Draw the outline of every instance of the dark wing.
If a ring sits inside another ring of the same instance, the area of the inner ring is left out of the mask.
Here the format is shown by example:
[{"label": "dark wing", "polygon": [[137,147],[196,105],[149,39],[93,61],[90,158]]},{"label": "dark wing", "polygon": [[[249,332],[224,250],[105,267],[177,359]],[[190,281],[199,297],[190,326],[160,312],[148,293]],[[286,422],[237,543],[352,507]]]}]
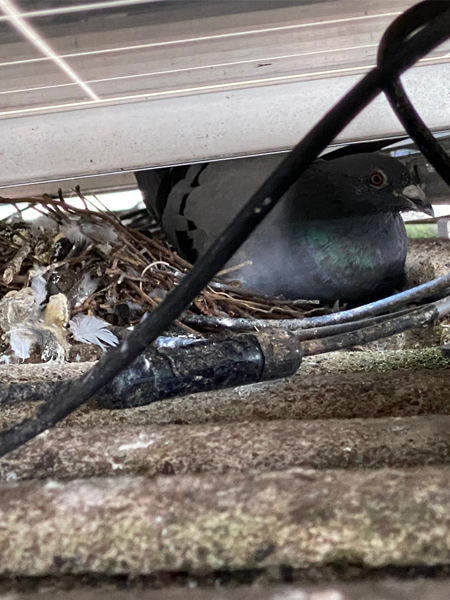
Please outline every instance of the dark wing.
[{"label": "dark wing", "polygon": [[134,173],[138,186],[143,196],[144,203],[151,217],[160,222],[166,206],[168,196],[173,188],[182,178],[186,176],[189,166],[182,166],[180,167],[161,168],[138,171]]},{"label": "dark wing", "polygon": [[218,236],[282,159],[283,155],[272,155],[225,161],[220,161],[189,167],[184,178],[173,187],[168,197],[162,220],[163,228],[169,240],[176,249],[191,260],[195,260]]}]

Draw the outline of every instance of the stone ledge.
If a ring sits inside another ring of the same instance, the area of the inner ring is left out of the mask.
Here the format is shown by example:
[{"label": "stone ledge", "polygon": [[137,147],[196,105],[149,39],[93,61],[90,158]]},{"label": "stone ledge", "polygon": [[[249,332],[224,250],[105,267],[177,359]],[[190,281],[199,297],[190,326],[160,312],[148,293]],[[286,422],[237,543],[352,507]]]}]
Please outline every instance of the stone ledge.
[{"label": "stone ledge", "polygon": [[148,575],[163,572],[205,575],[219,571],[262,570],[285,566],[295,570],[348,563],[368,568],[420,566],[427,567],[450,564],[450,512],[450,468],[425,467],[420,469],[360,471],[320,471],[297,469],[276,473],[162,477],[152,480],[139,477],[102,478],[69,482],[27,482],[0,484],[0,576],[57,576],[65,574]]},{"label": "stone ledge", "polygon": [[126,475],[142,475],[146,476],[238,472],[260,472],[301,467],[320,469],[370,469],[386,467],[409,467],[431,465],[442,465],[450,463],[450,416],[439,415],[430,417],[302,421],[275,421],[222,424],[184,425],[80,429],[76,427],[59,429],[40,436],[19,450],[0,460],[0,477],[3,481],[50,478],[59,480]]}]

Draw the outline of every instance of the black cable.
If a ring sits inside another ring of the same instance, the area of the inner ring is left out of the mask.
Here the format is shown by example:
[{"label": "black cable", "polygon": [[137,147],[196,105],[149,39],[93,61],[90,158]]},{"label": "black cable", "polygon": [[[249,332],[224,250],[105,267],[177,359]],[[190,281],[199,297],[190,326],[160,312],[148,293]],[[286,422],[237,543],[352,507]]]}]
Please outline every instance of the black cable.
[{"label": "black cable", "polygon": [[[450,312],[450,298],[446,298],[429,306],[407,310],[354,323],[326,327],[289,334],[285,332],[272,332],[231,336],[217,336],[204,340],[191,340],[188,344],[178,345],[179,338],[167,339],[159,338],[160,345],[151,345],[132,365],[94,396],[99,407],[111,409],[125,409],[138,407],[194,393],[217,390],[290,376],[298,370],[303,356],[323,354],[380,339],[420,326],[428,325]],[[0,384],[0,407],[26,402],[40,402],[59,393],[63,384],[59,381]],[[322,340],[302,340],[301,335],[317,335]],[[348,327],[354,328],[350,333]]]},{"label": "black cable", "polygon": [[376,323],[367,327],[353,331],[330,336],[323,339],[310,340],[302,344],[302,352],[303,356],[308,356],[322,354],[356,346],[404,332],[404,331],[433,323],[440,317],[440,313],[436,303],[429,306],[419,308],[410,313],[395,317],[386,321],[380,323]]},{"label": "black cable", "polygon": [[294,332],[297,338],[301,341],[306,341],[316,339],[322,339],[328,337],[342,334],[371,327],[405,315],[413,314],[418,308],[409,308],[385,315],[370,317],[356,321],[300,330]]},{"label": "black cable", "polygon": [[[446,152],[428,128],[414,107],[402,83],[397,79],[390,81],[386,81],[383,89],[391,106],[407,132],[414,140],[419,149],[430,162],[445,182],[450,186],[450,158]],[[377,58],[378,65],[382,66],[384,62],[389,60],[389,55],[401,50],[402,44],[415,29],[423,27],[424,20],[432,16],[439,16],[443,2],[435,1],[428,3],[421,3],[410,8],[405,14],[409,19],[409,23],[399,22],[394,22],[393,26],[386,31],[382,38],[378,49]]]},{"label": "black cable", "polygon": [[[207,252],[198,261],[195,266],[159,306],[145,316],[130,337],[98,362],[86,375],[63,386],[61,393],[43,406],[34,419],[27,419],[0,433],[0,457],[6,454],[52,426],[89,399],[100,389],[124,369],[181,314],[229,259],[286,192],[318,156],[349,123],[364,108],[377,96],[388,81],[394,80],[404,71],[450,36],[450,6],[443,2],[438,18],[433,18],[405,42],[398,51],[389,56],[387,60],[364,76],[319,122],[278,166]],[[423,5],[436,5],[431,0],[427,0]],[[401,16],[394,24],[400,20],[409,18]]]},{"label": "black cable", "polygon": [[450,160],[449,156],[429,130],[411,102],[401,82],[397,81],[386,85],[384,90],[389,102],[391,106],[396,108],[396,113],[403,126],[408,133],[414,131],[416,144],[420,150],[430,162],[441,177],[450,187]]},{"label": "black cable", "polygon": [[307,317],[300,319],[253,319],[247,318],[213,317],[201,315],[183,315],[182,320],[185,324],[195,327],[202,327],[212,329],[220,329],[224,327],[234,331],[251,331],[267,329],[280,329],[294,331],[302,329],[310,329],[352,322],[365,318],[376,316],[431,297],[446,291],[450,286],[450,273],[444,275],[399,293],[367,304],[343,311],[315,317]]}]

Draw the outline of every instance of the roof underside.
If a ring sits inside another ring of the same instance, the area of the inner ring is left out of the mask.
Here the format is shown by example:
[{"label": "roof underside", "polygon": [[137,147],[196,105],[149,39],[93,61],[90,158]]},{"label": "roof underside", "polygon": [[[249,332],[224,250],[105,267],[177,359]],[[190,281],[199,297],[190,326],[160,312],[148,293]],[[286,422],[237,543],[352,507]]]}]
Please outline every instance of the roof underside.
[{"label": "roof underside", "polygon": [[[167,0],[107,0],[92,2],[1,0],[0,5],[0,154],[2,158],[0,188],[21,185],[7,195],[22,195],[26,184],[65,180],[96,175],[128,172],[143,168],[279,151],[291,148],[358,79],[374,65],[377,45],[388,24],[415,0],[372,0],[362,3],[346,0],[287,1],[281,0],[205,1],[183,2]],[[430,127],[436,130],[448,128],[448,46],[438,49],[404,77],[413,100]],[[387,137],[402,132],[399,123],[384,99],[380,97],[343,132],[338,142]],[[120,187],[132,181],[130,176],[108,179],[108,187]]]}]

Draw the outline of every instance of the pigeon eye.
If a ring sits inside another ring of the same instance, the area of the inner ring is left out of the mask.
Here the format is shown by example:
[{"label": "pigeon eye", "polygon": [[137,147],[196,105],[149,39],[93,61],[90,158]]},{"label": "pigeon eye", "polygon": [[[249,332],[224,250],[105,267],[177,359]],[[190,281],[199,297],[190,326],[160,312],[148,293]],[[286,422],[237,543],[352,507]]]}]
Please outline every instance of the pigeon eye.
[{"label": "pigeon eye", "polygon": [[379,188],[386,184],[387,180],[385,174],[380,171],[375,171],[370,175],[369,180],[370,185],[374,187]]}]

